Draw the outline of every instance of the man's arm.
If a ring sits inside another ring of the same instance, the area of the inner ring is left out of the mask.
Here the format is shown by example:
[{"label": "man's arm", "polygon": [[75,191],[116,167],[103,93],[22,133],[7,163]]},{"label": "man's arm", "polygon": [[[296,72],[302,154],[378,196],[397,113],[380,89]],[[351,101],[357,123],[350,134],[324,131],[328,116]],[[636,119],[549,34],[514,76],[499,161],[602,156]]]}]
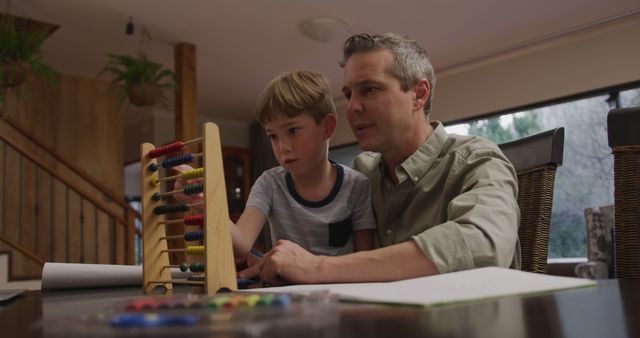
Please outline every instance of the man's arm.
[{"label": "man's arm", "polygon": [[[429,275],[438,274],[436,267],[420,250],[412,240],[380,249],[359,252],[347,255],[330,257],[313,255],[293,242],[281,240],[276,245],[265,257],[260,275],[263,281],[267,283],[278,281],[278,277],[297,284],[353,282],[384,282]],[[248,277],[257,272],[259,268],[254,268],[241,272],[241,275]]]},{"label": "man's arm", "polygon": [[368,229],[366,230],[361,230],[353,232],[354,245],[355,251],[364,251],[373,249],[375,241],[374,235],[375,231],[372,229]]},{"label": "man's arm", "polygon": [[465,165],[458,168],[452,174],[459,181],[461,193],[453,198],[447,205],[447,221],[432,227],[412,238],[422,251],[438,268],[441,273],[463,270],[487,266],[509,267],[516,257],[516,250],[518,238],[519,210],[517,203],[517,180],[515,171],[506,158],[494,150],[478,150],[464,160]]}]

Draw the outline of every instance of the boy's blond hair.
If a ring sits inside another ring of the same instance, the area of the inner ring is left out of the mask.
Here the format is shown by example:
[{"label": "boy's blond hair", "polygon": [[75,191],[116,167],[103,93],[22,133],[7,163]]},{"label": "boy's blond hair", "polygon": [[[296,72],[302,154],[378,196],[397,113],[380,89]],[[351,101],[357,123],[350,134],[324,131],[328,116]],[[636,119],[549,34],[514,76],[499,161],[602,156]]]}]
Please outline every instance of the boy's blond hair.
[{"label": "boy's blond hair", "polygon": [[331,95],[330,89],[327,80],[320,74],[306,70],[296,70],[281,74],[270,82],[259,96],[256,108],[256,115],[257,119],[263,126],[274,118],[277,113],[282,114],[287,117],[295,117],[304,113],[311,115],[318,124],[327,115],[331,113],[336,115],[336,110]]}]

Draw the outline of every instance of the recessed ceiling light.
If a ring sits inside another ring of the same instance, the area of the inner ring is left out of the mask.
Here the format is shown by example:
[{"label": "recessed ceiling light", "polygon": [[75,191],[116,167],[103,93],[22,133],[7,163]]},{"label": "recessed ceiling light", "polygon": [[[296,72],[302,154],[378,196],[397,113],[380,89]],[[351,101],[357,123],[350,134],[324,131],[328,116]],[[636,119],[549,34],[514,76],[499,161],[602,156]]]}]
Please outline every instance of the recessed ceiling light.
[{"label": "recessed ceiling light", "polygon": [[324,42],[329,41],[339,36],[345,35],[348,31],[348,24],[345,22],[337,19],[326,17],[316,17],[314,18],[309,18],[301,21],[298,27],[303,34],[312,40]]}]

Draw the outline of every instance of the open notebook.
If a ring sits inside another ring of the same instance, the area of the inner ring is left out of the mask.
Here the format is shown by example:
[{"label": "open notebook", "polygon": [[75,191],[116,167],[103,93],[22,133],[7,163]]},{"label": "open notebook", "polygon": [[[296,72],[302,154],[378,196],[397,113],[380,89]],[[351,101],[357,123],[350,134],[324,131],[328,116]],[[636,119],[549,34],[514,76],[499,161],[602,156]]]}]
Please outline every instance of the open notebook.
[{"label": "open notebook", "polygon": [[557,290],[598,286],[595,281],[577,278],[553,276],[503,268],[491,267],[482,268],[386,283],[321,284],[313,285],[299,285],[273,288],[253,289],[249,291],[270,292],[289,292],[306,294],[327,290],[332,293],[338,295],[341,300],[361,302],[395,304],[419,306],[434,306],[454,303],[496,298],[503,296],[533,294]]}]

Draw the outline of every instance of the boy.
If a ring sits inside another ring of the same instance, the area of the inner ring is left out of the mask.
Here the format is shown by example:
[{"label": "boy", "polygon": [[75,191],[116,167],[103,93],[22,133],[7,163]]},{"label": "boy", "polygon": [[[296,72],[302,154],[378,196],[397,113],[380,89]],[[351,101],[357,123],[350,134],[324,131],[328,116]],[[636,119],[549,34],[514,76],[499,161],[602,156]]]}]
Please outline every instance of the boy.
[{"label": "boy", "polygon": [[316,254],[334,256],[373,248],[375,223],[371,203],[369,181],[363,174],[328,160],[328,142],[336,127],[336,112],[327,81],[322,75],[307,70],[299,70],[281,74],[270,82],[260,95],[256,109],[257,118],[270,138],[273,152],[280,166],[266,171],[257,179],[251,190],[245,210],[232,230],[234,251],[237,257],[243,257],[248,254],[265,222],[269,221],[272,241],[288,239]]},{"label": "boy", "polygon": [[[371,202],[371,189],[368,178],[352,169],[328,160],[328,143],[336,128],[336,112],[327,81],[322,75],[307,70],[299,70],[282,74],[271,81],[260,95],[256,109],[257,118],[264,128],[271,141],[273,152],[280,166],[265,171],[256,181],[252,188],[244,211],[232,229],[234,253],[236,257],[244,257],[248,255],[266,221],[270,223],[271,238],[273,244],[282,239],[293,241],[314,254],[332,256],[372,249],[374,245],[374,230],[376,225]],[[193,196],[175,196],[181,200],[194,201]],[[180,171],[186,170],[185,165],[174,168]],[[176,190],[184,183],[178,180]]]}]

